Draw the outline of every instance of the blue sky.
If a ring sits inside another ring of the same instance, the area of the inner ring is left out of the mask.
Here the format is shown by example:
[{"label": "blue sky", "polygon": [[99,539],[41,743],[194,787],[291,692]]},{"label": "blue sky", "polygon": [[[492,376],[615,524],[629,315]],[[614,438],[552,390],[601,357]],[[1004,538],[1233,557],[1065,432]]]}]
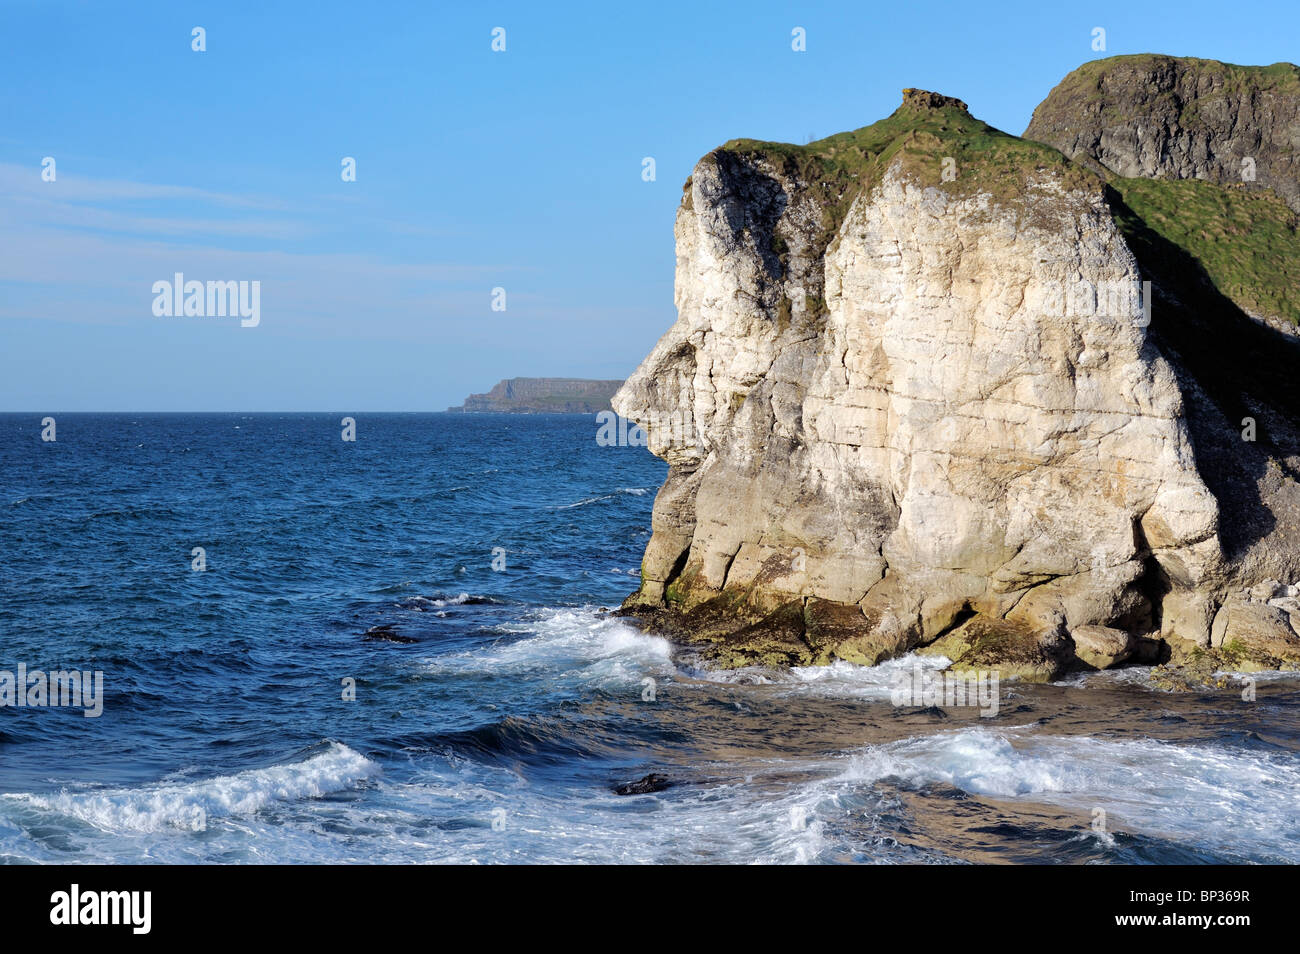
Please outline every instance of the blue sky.
[{"label": "blue sky", "polygon": [[[963,98],[976,116],[1015,134],[1023,131],[1035,106],[1068,71],[1096,56],[1150,51],[1262,64],[1300,58],[1300,5],[1294,3],[1003,3],[796,3],[545,4],[170,2],[12,0],[0,9],[0,410],[439,410],[508,376],[625,377],[674,319],[672,221],[683,183],[698,157],[733,136],[802,141],[870,123],[893,112],[904,86],[927,88]],[[245,329],[237,320],[154,317],[152,284],[179,271],[189,279],[261,281],[261,324]],[[356,159],[356,182],[340,179],[342,157]],[[642,181],[642,159],[655,157],[657,181]],[[795,26],[806,30],[807,52],[790,49]],[[491,310],[492,288],[506,289],[506,311]],[[206,30],[206,52],[190,49],[195,26]],[[493,53],[491,31],[506,29],[506,51]],[[1090,48],[1097,25],[1106,29],[1106,53]],[[55,158],[55,182],[40,178],[46,156]]]}]

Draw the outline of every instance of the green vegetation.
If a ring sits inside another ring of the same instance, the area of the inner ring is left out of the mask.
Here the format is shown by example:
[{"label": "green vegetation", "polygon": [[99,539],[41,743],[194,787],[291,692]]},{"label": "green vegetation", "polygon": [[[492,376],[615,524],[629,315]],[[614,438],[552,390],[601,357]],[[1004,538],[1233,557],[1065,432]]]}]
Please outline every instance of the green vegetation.
[{"label": "green vegetation", "polygon": [[623,382],[619,380],[596,380],[561,378],[519,378],[504,379],[486,393],[469,395],[462,406],[448,409],[453,411],[478,412],[482,411],[532,413],[542,412],[593,413],[609,409],[611,399]]},{"label": "green vegetation", "polygon": [[[1195,258],[1218,289],[1245,310],[1300,324],[1300,236],[1296,214],[1270,190],[1220,186],[1200,180],[1168,180],[1113,177],[1110,183],[1142,223]],[[1128,235],[1141,224],[1119,216],[1118,224]]]},{"label": "green vegetation", "polygon": [[[1107,73],[1114,77],[1116,66],[1125,66],[1138,70],[1176,67],[1195,72],[1202,76],[1218,78],[1222,81],[1221,90],[1229,96],[1251,90],[1275,90],[1292,95],[1300,92],[1300,68],[1291,63],[1280,62],[1267,66],[1238,65],[1214,60],[1186,57],[1174,57],[1163,54],[1143,53],[1102,58],[1086,62],[1066,76],[1056,88],[1054,92],[1096,90],[1100,99],[1100,81]],[[1161,96],[1171,96],[1168,91]]]},{"label": "green vegetation", "polygon": [[[1080,162],[1072,162],[1053,147],[1007,134],[971,116],[960,101],[921,91],[904,90],[904,102],[892,115],[871,125],[802,145],[745,139],[730,140],[717,151],[768,163],[820,195],[824,211],[820,234],[814,237],[814,254],[823,254],[835,237],[855,197],[875,186],[894,163],[908,179],[959,198],[988,193],[997,204],[1036,216],[1034,199],[1026,194],[1031,178],[1052,179],[1065,189],[1100,190],[1103,179]],[[1215,286],[1244,310],[1300,324],[1300,241],[1296,214],[1269,189],[1217,185],[1199,180],[1128,179],[1107,175],[1107,180],[1129,208],[1116,213],[1117,222],[1130,238],[1144,227],[1180,248],[1199,263]],[[1300,90],[1300,69],[1288,63],[1252,68],[1201,60],[1203,67],[1223,76],[1225,88]],[[1155,67],[1168,58],[1153,53],[1091,61],[1065,79],[1061,86],[1094,87],[1117,60]],[[785,240],[774,232],[770,247],[785,267],[788,250]],[[790,305],[782,300],[777,318],[784,324],[790,320]],[[956,162],[950,181],[944,181],[945,159]],[[823,303],[809,300],[809,309],[815,314]]]},{"label": "green vegetation", "polygon": [[[1015,206],[1024,195],[1027,173],[1040,172],[1060,177],[1063,185],[1100,189],[1100,181],[1093,173],[1068,160],[1054,148],[1006,134],[972,117],[957,100],[906,90],[904,103],[891,116],[858,130],[838,134],[804,145],[737,139],[725,143],[719,150],[749,159],[762,159],[820,191],[825,208],[819,245],[823,250],[836,234],[855,196],[877,184],[897,159],[902,173],[920,184],[938,188],[958,198],[986,192],[1005,205]],[[944,158],[955,160],[955,178],[943,182]]]},{"label": "green vegetation", "polygon": [[[1228,98],[1251,94],[1276,94],[1286,97],[1300,96],[1300,69],[1289,63],[1281,62],[1266,66],[1245,66],[1204,59],[1173,57],[1160,54],[1132,54],[1089,61],[1068,74],[1053,91],[1049,101],[1055,104],[1050,113],[1072,117],[1085,114],[1089,108],[1104,103],[1108,124],[1121,124],[1140,115],[1146,116],[1165,107],[1170,115],[1177,115],[1180,126],[1187,127],[1197,124],[1202,97],[1190,98],[1179,94],[1174,87],[1164,88],[1152,98],[1142,74],[1157,71],[1182,70],[1197,77],[1199,81],[1214,81],[1217,97]],[[1132,86],[1132,95],[1116,97],[1115,84]]]}]

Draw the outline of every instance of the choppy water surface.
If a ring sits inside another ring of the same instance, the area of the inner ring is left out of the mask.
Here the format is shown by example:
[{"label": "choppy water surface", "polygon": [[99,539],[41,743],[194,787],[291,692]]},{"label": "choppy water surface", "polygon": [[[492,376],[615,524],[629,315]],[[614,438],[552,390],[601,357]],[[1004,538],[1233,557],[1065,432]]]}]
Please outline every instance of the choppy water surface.
[{"label": "choppy water surface", "polygon": [[[1254,703],[1234,693],[1176,695],[1148,689],[1139,668],[1036,687],[1004,683],[998,717],[981,719],[974,709],[894,707],[889,698],[905,659],[872,670],[846,665],[794,671],[708,672],[690,653],[602,613],[632,590],[664,466],[641,449],[597,447],[594,419],[576,416],[358,415],[358,442],[343,443],[338,415],[62,415],[55,444],[41,443],[39,415],[0,416],[0,669],[102,669],[105,713],[95,720],[65,709],[0,709],[0,859],[11,862],[1137,862],[1300,861],[1300,682],[1288,676],[1261,677]],[[654,772],[669,786],[648,794],[618,795],[614,789]],[[192,548],[206,549],[207,571],[191,570]],[[343,679],[356,679],[356,701],[343,700]]]}]

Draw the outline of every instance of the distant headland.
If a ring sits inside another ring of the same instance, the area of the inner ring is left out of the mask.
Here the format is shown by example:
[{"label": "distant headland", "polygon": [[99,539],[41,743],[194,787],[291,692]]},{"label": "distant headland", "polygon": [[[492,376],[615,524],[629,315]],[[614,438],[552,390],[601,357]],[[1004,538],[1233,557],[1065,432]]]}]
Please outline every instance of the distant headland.
[{"label": "distant headland", "polygon": [[612,397],[622,384],[623,380],[598,380],[563,378],[533,378],[517,377],[502,380],[485,394],[470,394],[461,406],[447,408],[452,412],[569,413],[594,413],[610,410]]}]

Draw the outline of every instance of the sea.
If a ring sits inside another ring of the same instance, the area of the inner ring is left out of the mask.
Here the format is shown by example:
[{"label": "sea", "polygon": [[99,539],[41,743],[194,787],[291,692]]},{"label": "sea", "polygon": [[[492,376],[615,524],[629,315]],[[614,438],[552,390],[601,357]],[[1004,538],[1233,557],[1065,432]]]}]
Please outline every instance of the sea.
[{"label": "sea", "polygon": [[0,706],[0,861],[8,863],[731,863],[735,864],[1230,863],[1300,862],[1300,677],[1268,672],[1219,692],[1175,693],[1152,688],[1142,666],[1041,685],[1002,682],[996,716],[967,706],[897,704],[897,686],[936,659],[784,670],[713,670],[693,651],[610,613],[635,587],[665,464],[638,446],[601,446],[595,415],[353,414],[356,440],[345,440],[345,414],[9,414],[0,416],[0,672],[102,672],[101,710],[49,704]]}]

